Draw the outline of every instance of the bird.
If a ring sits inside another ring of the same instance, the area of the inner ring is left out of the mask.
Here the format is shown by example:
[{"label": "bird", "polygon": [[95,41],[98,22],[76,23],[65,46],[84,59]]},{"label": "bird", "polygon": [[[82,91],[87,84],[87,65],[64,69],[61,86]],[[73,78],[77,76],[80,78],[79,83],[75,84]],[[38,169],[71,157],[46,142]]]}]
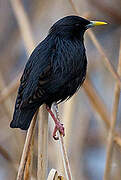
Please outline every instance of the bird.
[{"label": "bird", "polygon": [[33,51],[28,60],[21,78],[17,96],[14,110],[13,119],[10,124],[10,128],[19,128],[26,131],[29,127],[32,119],[34,115],[38,109],[41,105],[46,104],[46,108],[52,117],[55,123],[55,128],[53,134],[54,139],[56,139],[56,132],[59,131],[64,136],[65,134],[63,125],[57,119],[51,109],[53,103],[56,102],[57,104],[69,99],[76,93],[83,83],[86,77],[87,66],[87,62],[86,51],[84,43],[84,34],[86,30],[92,27],[97,26],[108,24],[106,22],[96,21],[91,21],[79,16],[72,15],[64,17],[56,22],[49,30],[48,34],[44,40],[38,44],[38,45]]}]

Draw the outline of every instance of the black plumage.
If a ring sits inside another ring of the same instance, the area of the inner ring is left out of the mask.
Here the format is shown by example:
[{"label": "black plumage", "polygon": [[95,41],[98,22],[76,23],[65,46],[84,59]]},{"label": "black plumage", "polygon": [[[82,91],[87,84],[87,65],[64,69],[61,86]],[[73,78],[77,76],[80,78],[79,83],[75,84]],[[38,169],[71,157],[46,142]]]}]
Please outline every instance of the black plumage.
[{"label": "black plumage", "polygon": [[47,37],[35,48],[28,61],[20,81],[20,85],[14,111],[13,119],[10,125],[13,128],[20,128],[24,130],[27,130],[29,126],[33,116],[38,108],[44,103],[51,107],[53,102],[61,102],[69,98],[77,91],[84,81],[86,76],[87,62],[86,53],[85,55],[84,38],[83,40],[84,33],[90,24],[90,21],[89,21],[77,16],[68,16],[61,19],[54,24],[51,28]]}]

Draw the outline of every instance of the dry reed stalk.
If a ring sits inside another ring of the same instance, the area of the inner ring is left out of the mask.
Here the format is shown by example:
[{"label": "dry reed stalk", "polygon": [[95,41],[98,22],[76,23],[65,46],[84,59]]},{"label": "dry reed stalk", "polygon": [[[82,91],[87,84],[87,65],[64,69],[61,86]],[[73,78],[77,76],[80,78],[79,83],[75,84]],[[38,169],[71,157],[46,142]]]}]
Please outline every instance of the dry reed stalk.
[{"label": "dry reed stalk", "polygon": [[98,11],[101,11],[108,15],[108,17],[110,17],[116,21],[116,22],[120,23],[121,21],[121,13],[120,15],[119,11],[116,10],[113,6],[109,6],[109,4],[107,7],[106,3],[100,1],[92,0],[88,0],[88,2],[92,5],[93,3],[93,7],[94,6],[98,9],[100,10]]},{"label": "dry reed stalk", "polygon": [[[66,177],[67,180],[72,180],[72,175],[69,162],[66,149],[64,142],[63,137],[59,131],[58,130],[57,134],[59,138],[59,142],[60,144],[62,157],[63,161],[64,169]],[[60,121],[59,115],[58,106],[55,102],[54,104],[54,108],[56,116],[56,118]]]},{"label": "dry reed stalk", "polygon": [[[119,156],[120,156],[120,152],[116,149],[118,148],[114,148],[113,154],[114,162],[113,164],[112,162],[112,169],[114,169],[115,164],[116,166],[116,167],[114,171],[113,176],[116,177],[116,180],[120,180],[121,178],[121,167],[120,169],[121,165],[121,162]],[[115,147],[116,147],[116,146],[115,145]],[[112,178],[112,177],[111,176],[111,178]],[[114,177],[114,179],[115,179],[115,178]]]},{"label": "dry reed stalk", "polygon": [[30,146],[30,150],[29,150],[27,159],[24,173],[24,180],[31,180],[32,170],[33,154],[33,150],[34,142],[34,136],[32,136],[32,142]]},{"label": "dry reed stalk", "polygon": [[101,99],[99,95],[95,89],[92,85],[92,84],[88,77],[87,77],[83,85],[84,91],[88,97],[90,101],[92,106],[104,121],[105,124],[108,129],[110,126],[109,117],[110,117],[108,112],[107,109],[107,108]]},{"label": "dry reed stalk", "polygon": [[89,29],[88,32],[88,34],[95,46],[99,52],[102,57],[102,59],[106,65],[108,69],[111,73],[114,78],[116,79],[120,86],[121,86],[121,78],[120,77],[113,66],[110,61],[107,57],[102,46],[100,44],[93,32],[93,31]]},{"label": "dry reed stalk", "polygon": [[[72,98],[65,103],[64,102],[63,111],[63,116],[64,114],[62,121],[64,124],[65,129],[67,129],[67,133],[65,137],[64,138],[64,142],[67,150],[69,147],[70,138],[73,138],[70,136],[72,128],[72,124],[74,109],[76,108],[74,108],[76,103],[75,102],[76,98],[75,94]],[[60,171],[61,169],[63,173],[64,171],[63,166],[63,162],[61,161],[59,161],[58,168]]]},{"label": "dry reed stalk", "polygon": [[0,145],[0,154],[8,161],[12,163],[12,160],[8,152]]},{"label": "dry reed stalk", "polygon": [[[12,117],[11,116],[11,109],[10,109],[12,106],[12,102],[10,98],[11,97],[9,97],[6,102],[3,103],[4,105],[5,110],[7,113],[8,118]],[[2,75],[0,71],[0,87],[1,89],[5,89],[6,86]]]},{"label": "dry reed stalk", "polygon": [[26,140],[25,141],[24,147],[21,159],[19,168],[17,176],[17,180],[22,180],[24,171],[25,169],[26,164],[28,156],[31,146],[32,142],[32,138],[34,135],[35,124],[36,122],[38,111],[37,111],[33,119],[29,128],[27,132]]},{"label": "dry reed stalk", "polygon": [[58,132],[59,140],[60,145],[61,149],[62,156],[64,168],[66,177],[66,180],[72,180],[72,175],[69,162],[66,149],[62,135]]},{"label": "dry reed stalk", "polygon": [[10,165],[11,166],[12,166],[15,172],[16,173],[18,169],[17,166],[18,168],[18,164],[15,164],[12,159],[8,152],[7,153],[6,149],[4,149],[0,144],[0,155],[4,157],[8,162]]},{"label": "dry reed stalk", "polygon": [[8,98],[13,94],[11,93],[14,93],[17,89],[19,86],[19,80],[18,79],[20,78],[20,74],[17,79],[16,79],[9,85],[5,87],[4,88],[0,93],[0,104],[1,104]]},{"label": "dry reed stalk", "polygon": [[[113,146],[113,140],[114,132],[116,124],[118,109],[119,102],[120,96],[120,87],[118,82],[117,81],[115,86],[114,93],[114,101],[112,111],[111,119],[111,123],[109,131],[108,141],[107,146],[107,153],[105,169],[104,174],[104,180],[108,180],[110,179],[110,175],[112,162]],[[119,56],[119,60],[118,69],[117,71],[120,76],[121,76],[121,40],[120,42]]]},{"label": "dry reed stalk", "polygon": [[38,159],[37,176],[37,180],[45,180],[47,179],[47,175],[48,159],[48,112],[47,112],[44,104],[40,109],[39,113],[38,130]]},{"label": "dry reed stalk", "polygon": [[19,0],[10,0],[11,4],[12,7],[16,18],[18,23],[21,34],[23,38],[26,49],[28,53],[29,55],[35,46],[35,43],[34,42],[32,33],[28,18],[27,19],[27,15],[26,12],[25,12],[21,1]]},{"label": "dry reed stalk", "polygon": [[[106,107],[103,102],[102,102],[100,97],[92,85],[89,79],[87,78],[83,85],[84,91],[88,97],[90,101],[91,105],[101,118],[103,120],[105,124],[107,129],[111,128],[110,127],[110,123],[109,121],[110,117]],[[115,135],[113,139],[114,141],[119,147],[121,150],[121,139],[117,132],[115,130],[114,135]]]},{"label": "dry reed stalk", "polygon": [[68,135],[65,136],[64,139],[65,144],[67,149],[68,149],[68,147],[70,136],[69,135],[71,134],[71,130],[72,126],[71,128],[72,124],[73,114],[75,105],[75,101],[76,97],[75,94],[69,101],[65,103],[63,109],[64,109],[63,114],[64,114],[62,122],[64,123],[64,125],[68,131]]},{"label": "dry reed stalk", "polygon": [[[102,47],[94,34],[92,30],[89,29],[87,32],[92,41],[102,57],[102,59],[106,65],[108,69],[111,73],[114,78],[116,79],[120,86],[121,88],[121,80],[118,74],[113,66],[107,57]],[[70,3],[75,13],[75,14],[80,15],[80,14],[75,5],[73,1],[74,0],[69,0]]]},{"label": "dry reed stalk", "polygon": [[[4,108],[5,114],[6,114],[9,121],[7,122],[9,123],[11,119],[12,111],[12,101],[10,95],[8,99],[5,100],[7,101],[3,101],[2,106],[3,110]],[[19,148],[20,146],[20,144],[18,144],[18,142],[20,138],[18,135],[17,131],[15,129],[14,133],[12,130],[10,133],[12,135],[14,144],[16,148],[16,152]],[[5,90],[6,88],[6,86],[3,78],[1,72],[0,75],[0,88]]]}]

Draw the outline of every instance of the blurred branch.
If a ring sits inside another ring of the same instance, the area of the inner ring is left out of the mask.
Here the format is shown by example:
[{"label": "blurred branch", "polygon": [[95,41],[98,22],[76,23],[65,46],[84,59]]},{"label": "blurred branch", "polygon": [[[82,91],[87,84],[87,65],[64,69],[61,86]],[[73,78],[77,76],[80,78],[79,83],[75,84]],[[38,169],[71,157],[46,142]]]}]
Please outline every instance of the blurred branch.
[{"label": "blurred branch", "polygon": [[88,1],[92,6],[93,4],[93,8],[94,6],[100,11],[101,11],[106,14],[120,24],[121,22],[121,14],[119,12],[119,10],[118,12],[115,8],[114,10],[114,7],[110,6],[110,7],[106,5],[107,4],[103,2],[105,1],[88,0]]},{"label": "blurred branch", "polygon": [[118,74],[113,66],[110,61],[107,57],[102,46],[100,44],[96,37],[92,31],[92,30],[89,29],[88,32],[88,34],[94,44],[102,57],[103,62],[104,60],[104,65],[105,63],[108,69],[111,73],[114,78],[116,79],[120,86],[121,86],[121,80]]},{"label": "blurred branch", "polygon": [[[121,80],[118,74],[109,60],[106,55],[102,47],[94,34],[92,30],[89,29],[87,32],[92,41],[102,57],[102,59],[106,65],[108,69],[111,73],[114,78],[116,79],[120,86],[121,86]],[[69,0],[70,3],[75,13],[75,14],[80,15],[80,14],[75,5],[73,2],[73,0]]]},{"label": "blurred branch", "polygon": [[8,97],[9,99],[9,95],[10,97],[14,92],[15,94],[15,92],[17,89],[19,85],[19,80],[18,79],[20,78],[20,74],[17,79],[14,80],[11,84],[6,87],[4,87],[0,94],[0,104],[2,104]]},{"label": "blurred branch", "polygon": [[18,25],[19,25],[19,28],[25,44],[26,49],[28,53],[29,54],[30,54],[35,45],[33,39],[33,37],[31,29],[28,18],[27,19],[27,15],[26,12],[25,12],[21,2],[20,0],[10,0],[11,4],[12,7],[16,17]]},{"label": "blurred branch", "polygon": [[105,124],[108,129],[110,126],[110,125],[109,118],[110,120],[109,114],[107,110],[107,108],[97,92],[94,87],[93,87],[91,82],[89,78],[87,77],[83,85],[84,91],[88,97],[90,101],[92,106],[104,121]]},{"label": "blurred branch", "polygon": [[[11,117],[11,111],[10,107],[12,107],[12,102],[10,98],[9,100],[10,96],[7,100],[7,102],[3,102],[3,104],[4,108],[7,113],[8,118],[10,119]],[[6,87],[4,79],[1,72],[0,73],[0,88],[3,89]]]},{"label": "blurred branch", "polygon": [[[108,180],[110,179],[110,175],[112,162],[113,146],[113,140],[114,132],[116,124],[118,109],[119,102],[120,96],[120,87],[118,81],[115,86],[114,95],[114,101],[112,111],[111,120],[111,124],[110,126],[108,139],[107,146],[107,152],[106,163],[104,175],[104,180]],[[121,76],[121,42],[120,40],[119,55],[119,59],[118,70],[117,70],[119,75]]]},{"label": "blurred branch", "polygon": [[45,105],[41,107],[39,113],[38,130],[38,159],[37,176],[37,180],[46,180],[47,178],[47,173],[48,157],[48,114],[46,110]]},{"label": "blurred branch", "polygon": [[25,168],[27,160],[30,150],[30,149],[32,145],[32,138],[34,135],[35,124],[36,122],[38,111],[37,111],[33,119],[29,128],[27,132],[27,134],[25,142],[23,151],[21,159],[19,168],[17,178],[17,180],[22,180],[23,175]]},{"label": "blurred branch", "polygon": [[7,151],[0,145],[0,153],[5,159],[11,163],[13,163],[11,158]]},{"label": "blurred branch", "polygon": [[[92,85],[89,79],[87,77],[86,80],[83,85],[84,90],[89,99],[92,106],[96,111],[104,122],[106,126],[107,129],[109,129],[111,125],[110,124],[110,120],[109,122],[110,116],[105,105],[102,101],[100,97],[93,86]],[[121,148],[121,139],[117,132],[115,131],[114,135],[115,135],[113,139],[116,144]]]},{"label": "blurred branch", "polygon": [[[10,96],[11,94],[10,92],[9,96],[10,97],[5,100],[7,101],[2,101],[2,108],[4,109],[6,116],[7,114],[8,120],[8,124],[10,122],[12,113],[12,108],[13,104]],[[19,138],[17,131],[15,129],[14,133],[13,131],[10,132],[13,138],[13,141],[15,145],[16,149],[17,152],[20,146],[20,144],[18,144]],[[2,75],[2,73],[0,73],[0,88],[5,90],[1,92],[5,92],[6,88],[6,85],[4,79]],[[0,98],[2,97],[1,95]]]}]

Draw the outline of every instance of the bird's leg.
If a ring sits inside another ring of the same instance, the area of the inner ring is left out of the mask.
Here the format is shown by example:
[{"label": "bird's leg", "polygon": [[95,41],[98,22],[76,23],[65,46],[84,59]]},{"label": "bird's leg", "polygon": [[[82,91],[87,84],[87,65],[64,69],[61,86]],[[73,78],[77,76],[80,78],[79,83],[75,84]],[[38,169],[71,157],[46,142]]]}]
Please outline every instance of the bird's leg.
[{"label": "bird's leg", "polygon": [[54,107],[56,114],[57,117],[56,118],[54,114],[48,106],[46,106],[46,108],[48,112],[51,116],[55,123],[55,127],[53,133],[53,138],[56,140],[60,139],[56,136],[56,132],[59,130],[60,133],[64,136],[65,136],[63,124],[61,124],[59,118],[59,114],[57,106],[57,104],[55,105],[54,103]]},{"label": "bird's leg", "polygon": [[[59,129],[58,129],[63,136],[65,136],[64,128],[62,123],[60,123],[60,118],[59,118],[59,111],[58,111],[58,106],[56,102],[55,103],[53,103],[53,107],[56,114],[56,118],[57,118],[57,128],[59,126]],[[57,131],[55,126],[55,131]],[[56,132],[55,133],[56,133]]]}]

